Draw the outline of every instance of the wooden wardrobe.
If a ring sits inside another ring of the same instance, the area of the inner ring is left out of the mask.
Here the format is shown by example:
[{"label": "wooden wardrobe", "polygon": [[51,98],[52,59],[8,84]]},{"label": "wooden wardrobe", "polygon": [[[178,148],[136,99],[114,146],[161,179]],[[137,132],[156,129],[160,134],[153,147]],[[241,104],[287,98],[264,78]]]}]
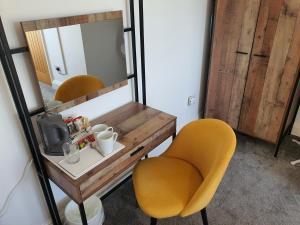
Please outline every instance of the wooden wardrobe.
[{"label": "wooden wardrobe", "polygon": [[300,0],[217,0],[216,4],[213,35],[205,112],[205,117],[216,118],[226,121],[237,131],[274,143],[278,143],[290,106],[298,77],[300,57]]}]

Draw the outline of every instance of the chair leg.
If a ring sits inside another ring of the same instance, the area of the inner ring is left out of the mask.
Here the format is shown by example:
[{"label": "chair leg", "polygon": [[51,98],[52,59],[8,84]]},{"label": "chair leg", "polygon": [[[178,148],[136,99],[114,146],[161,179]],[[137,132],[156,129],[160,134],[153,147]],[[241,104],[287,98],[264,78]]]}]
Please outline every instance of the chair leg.
[{"label": "chair leg", "polygon": [[156,225],[157,223],[157,219],[152,217],[151,218],[151,224],[149,225]]},{"label": "chair leg", "polygon": [[203,223],[203,225],[208,225],[208,221],[207,217],[206,208],[205,208],[201,210],[202,219]]},{"label": "chair leg", "polygon": [[135,198],[135,207],[138,208],[139,208],[139,206],[137,200]]}]

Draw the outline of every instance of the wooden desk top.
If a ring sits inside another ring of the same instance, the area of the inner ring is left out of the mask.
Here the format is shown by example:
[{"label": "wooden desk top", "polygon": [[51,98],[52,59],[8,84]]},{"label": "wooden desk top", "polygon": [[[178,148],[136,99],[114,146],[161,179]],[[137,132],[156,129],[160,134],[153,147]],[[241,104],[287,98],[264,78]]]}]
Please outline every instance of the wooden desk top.
[{"label": "wooden desk top", "polygon": [[114,179],[133,166],[143,157],[169,137],[176,133],[176,117],[138,103],[129,103],[92,121],[91,125],[102,124],[106,124],[113,127],[114,129],[119,135],[118,141],[126,146],[126,147],[91,170],[75,180],[71,179],[63,170],[55,165],[50,161],[48,159],[44,158],[46,169],[50,179],[56,184],[77,203],[81,203],[86,199],[98,191]]}]

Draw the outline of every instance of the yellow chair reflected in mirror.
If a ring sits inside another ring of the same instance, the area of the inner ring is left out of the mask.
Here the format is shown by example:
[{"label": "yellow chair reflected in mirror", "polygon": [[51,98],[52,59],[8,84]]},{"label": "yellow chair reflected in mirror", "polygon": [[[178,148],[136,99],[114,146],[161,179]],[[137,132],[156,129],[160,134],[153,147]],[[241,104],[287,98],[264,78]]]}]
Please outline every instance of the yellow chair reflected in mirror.
[{"label": "yellow chair reflected in mirror", "polygon": [[185,126],[180,132],[166,152],[159,157],[150,158],[142,161],[135,167],[133,174],[133,181],[136,198],[139,205],[145,214],[151,217],[151,224],[154,225],[159,219],[177,216],[185,217],[201,211],[203,224],[208,225],[206,212],[206,208],[213,197],[224,175],[230,161],[234,153],[236,145],[236,137],[234,132],[231,127],[222,121],[214,119],[203,119],[191,123]]},{"label": "yellow chair reflected in mirror", "polygon": [[98,78],[94,76],[88,75],[80,75],[71,78],[65,81],[56,91],[54,99],[63,103],[65,103],[71,101],[75,99],[97,91],[101,89],[105,88],[105,86],[102,81]]}]

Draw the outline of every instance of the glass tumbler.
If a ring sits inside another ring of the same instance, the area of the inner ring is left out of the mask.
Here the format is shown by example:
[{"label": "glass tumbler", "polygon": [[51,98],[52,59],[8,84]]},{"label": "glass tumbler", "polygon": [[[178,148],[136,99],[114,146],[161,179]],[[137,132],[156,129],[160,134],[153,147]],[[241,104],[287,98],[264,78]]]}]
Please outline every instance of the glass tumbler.
[{"label": "glass tumbler", "polygon": [[63,149],[64,154],[66,161],[70,164],[75,164],[79,162],[80,160],[80,155],[79,148],[77,144],[74,144],[67,142],[65,143],[64,143],[62,147]]}]

